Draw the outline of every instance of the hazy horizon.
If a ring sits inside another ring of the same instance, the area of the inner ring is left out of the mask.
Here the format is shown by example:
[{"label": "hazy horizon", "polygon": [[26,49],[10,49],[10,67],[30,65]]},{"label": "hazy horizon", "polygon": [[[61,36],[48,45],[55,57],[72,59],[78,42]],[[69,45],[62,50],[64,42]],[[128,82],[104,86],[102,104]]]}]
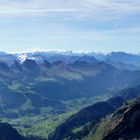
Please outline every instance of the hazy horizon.
[{"label": "hazy horizon", "polygon": [[84,51],[78,50],[80,51],[76,50],[78,51],[72,50],[57,50],[53,49],[55,50],[36,50],[22,51],[11,52],[7,51],[1,51],[0,49],[0,53],[13,54],[19,54],[34,53],[56,53],[61,54],[62,53],[71,54],[69,53],[78,54],[86,54],[84,55],[88,54],[86,55],[90,54],[89,55],[94,53],[97,54],[103,54],[104,55],[114,53],[125,53],[129,54],[140,55],[140,52],[132,52],[119,50],[117,51],[110,51],[106,52],[100,51]]}]

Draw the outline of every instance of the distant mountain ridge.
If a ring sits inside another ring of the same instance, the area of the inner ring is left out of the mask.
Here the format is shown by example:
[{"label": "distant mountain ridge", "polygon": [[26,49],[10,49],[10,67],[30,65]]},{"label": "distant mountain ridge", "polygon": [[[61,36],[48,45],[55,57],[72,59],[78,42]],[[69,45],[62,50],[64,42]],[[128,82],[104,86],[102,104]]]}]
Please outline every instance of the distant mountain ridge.
[{"label": "distant mountain ridge", "polygon": [[140,55],[138,54],[134,54],[123,52],[113,52],[104,54],[102,53],[92,53],[94,52],[86,53],[77,53],[70,51],[65,51],[61,52],[57,51],[49,51],[47,52],[34,52],[11,54],[3,53],[5,52],[0,53],[0,60],[5,61],[9,64],[13,63],[14,60],[17,60],[21,62],[25,61],[25,59],[31,59],[36,60],[37,63],[43,62],[44,59],[46,59],[50,61],[50,62],[54,62],[55,61],[60,60],[64,61],[68,63],[72,63],[77,60],[85,61],[89,62],[96,61],[95,59],[102,61],[109,61],[113,63],[115,62],[125,64],[137,66],[140,66],[140,62],[139,64],[140,59]]}]

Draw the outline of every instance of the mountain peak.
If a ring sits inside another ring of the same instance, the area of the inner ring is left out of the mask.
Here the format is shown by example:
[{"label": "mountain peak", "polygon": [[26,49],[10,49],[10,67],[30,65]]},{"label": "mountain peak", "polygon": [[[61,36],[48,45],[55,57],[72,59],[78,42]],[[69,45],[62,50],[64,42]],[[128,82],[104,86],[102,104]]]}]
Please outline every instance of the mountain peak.
[{"label": "mountain peak", "polygon": [[23,62],[22,67],[24,71],[27,71],[33,73],[31,72],[35,73],[33,72],[39,72],[39,67],[35,61],[31,59],[27,59]]},{"label": "mountain peak", "polygon": [[81,57],[80,57],[79,61],[85,61],[91,64],[97,63],[99,61],[92,56],[86,55],[85,55]]},{"label": "mountain peak", "polygon": [[63,61],[59,60],[57,61],[56,61],[52,64],[55,65],[63,65],[67,64]]},{"label": "mountain peak", "polygon": [[45,59],[44,58],[44,63],[43,61],[44,66],[49,68],[51,65],[51,63]]}]

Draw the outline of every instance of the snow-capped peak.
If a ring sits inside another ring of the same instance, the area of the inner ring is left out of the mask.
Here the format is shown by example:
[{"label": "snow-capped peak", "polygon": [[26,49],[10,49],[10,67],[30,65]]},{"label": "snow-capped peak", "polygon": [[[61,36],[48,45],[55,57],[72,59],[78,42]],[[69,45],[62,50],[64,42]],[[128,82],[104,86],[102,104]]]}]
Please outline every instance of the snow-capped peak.
[{"label": "snow-capped peak", "polygon": [[21,63],[23,63],[27,58],[28,60],[28,58],[27,54],[21,54],[17,56],[17,60]]}]

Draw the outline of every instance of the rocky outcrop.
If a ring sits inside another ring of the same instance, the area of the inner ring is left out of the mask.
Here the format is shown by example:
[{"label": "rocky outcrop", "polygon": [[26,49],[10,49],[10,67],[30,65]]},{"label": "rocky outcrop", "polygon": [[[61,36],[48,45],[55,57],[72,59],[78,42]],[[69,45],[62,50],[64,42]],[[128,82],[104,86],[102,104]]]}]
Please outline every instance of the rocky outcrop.
[{"label": "rocky outcrop", "polygon": [[137,99],[135,103],[127,107],[121,111],[120,110],[110,119],[113,120],[115,118],[117,118],[117,120],[115,124],[113,124],[113,126],[107,130],[103,139],[104,140],[128,140],[139,139],[140,137],[140,99]]}]

